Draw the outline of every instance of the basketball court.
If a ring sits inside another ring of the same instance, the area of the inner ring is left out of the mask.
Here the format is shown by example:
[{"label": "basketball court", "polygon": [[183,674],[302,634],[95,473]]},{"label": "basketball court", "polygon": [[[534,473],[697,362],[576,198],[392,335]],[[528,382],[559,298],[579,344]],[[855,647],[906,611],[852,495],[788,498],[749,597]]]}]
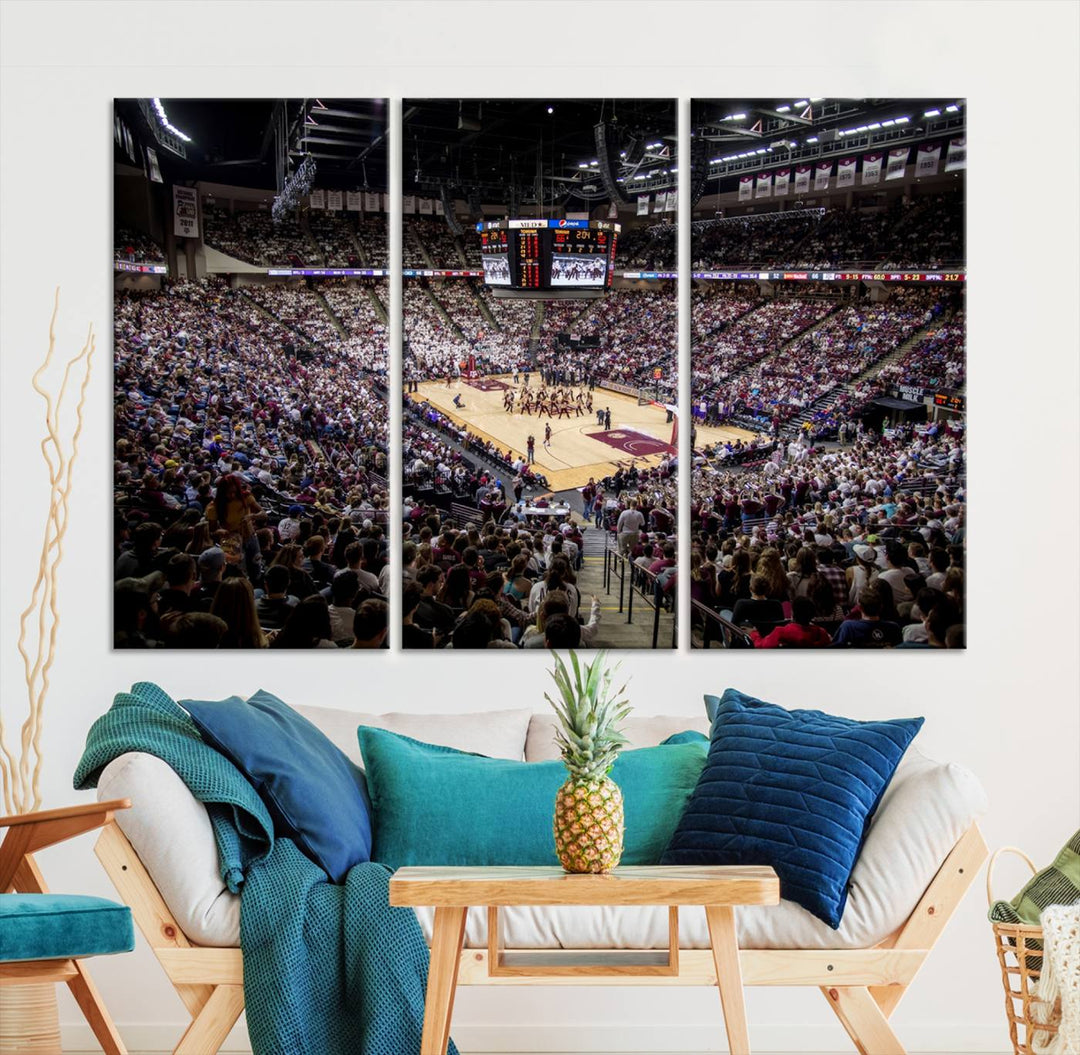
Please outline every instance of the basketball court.
[{"label": "basketball court", "polygon": [[[553,492],[582,486],[591,478],[599,479],[634,463],[648,468],[655,465],[674,450],[670,443],[674,426],[663,408],[651,404],[639,405],[635,398],[598,387],[593,391],[594,409],[591,414],[554,417],[505,411],[503,400],[506,390],[514,386],[510,375],[469,379],[462,376],[449,389],[444,381],[423,382],[410,398],[417,402],[427,402],[480,437],[524,457],[529,434],[535,437],[534,464],[547,478]],[[611,429],[597,425],[596,411],[603,408],[611,409]],[[550,422],[552,433],[550,448],[543,444],[546,423]],[[464,406],[459,409],[452,402],[459,395]],[[538,381],[534,374],[531,385],[534,390]]]},{"label": "basketball court", "polygon": [[728,425],[716,426],[706,426],[698,424],[696,428],[696,441],[695,445],[697,449],[718,444],[733,443],[740,440],[747,444],[761,434],[746,429]]}]

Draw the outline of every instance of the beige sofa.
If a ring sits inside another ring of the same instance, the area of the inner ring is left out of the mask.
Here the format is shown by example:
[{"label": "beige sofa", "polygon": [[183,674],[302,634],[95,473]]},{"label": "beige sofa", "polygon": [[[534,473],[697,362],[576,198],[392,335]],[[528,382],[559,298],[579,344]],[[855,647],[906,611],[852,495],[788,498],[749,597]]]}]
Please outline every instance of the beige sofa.
[{"label": "beige sofa", "polygon": [[[985,847],[974,823],[987,805],[979,781],[959,765],[932,761],[912,747],[901,764],[877,811],[855,870],[841,928],[835,931],[792,902],[736,910],[744,983],[819,985],[857,1044],[884,1055],[905,1050],[886,1021],[985,857]],[[149,755],[133,753],[116,758],[102,773],[97,793],[102,800],[129,798],[133,803],[100,838],[99,854],[195,1020],[176,1051],[216,1051],[242,1008],[242,958],[239,952],[239,897],[228,892],[221,879],[208,812],[167,764]],[[314,707],[298,708],[359,766],[361,762],[355,731],[360,724],[389,729],[425,741],[503,758],[536,761],[557,757],[552,716],[519,709],[456,715],[368,714]],[[507,908],[502,917],[505,946],[515,950],[557,949],[570,950],[665,949],[669,943],[667,909],[562,907]],[[683,971],[667,983],[716,985],[704,910],[687,908],[680,914],[679,941]],[[483,908],[469,911],[460,984],[527,984],[530,979],[493,977],[486,970],[487,915]],[[632,748],[653,745],[686,728],[708,732],[706,718],[662,715],[629,719],[626,730]],[[432,910],[416,911],[427,940],[431,940]]]}]

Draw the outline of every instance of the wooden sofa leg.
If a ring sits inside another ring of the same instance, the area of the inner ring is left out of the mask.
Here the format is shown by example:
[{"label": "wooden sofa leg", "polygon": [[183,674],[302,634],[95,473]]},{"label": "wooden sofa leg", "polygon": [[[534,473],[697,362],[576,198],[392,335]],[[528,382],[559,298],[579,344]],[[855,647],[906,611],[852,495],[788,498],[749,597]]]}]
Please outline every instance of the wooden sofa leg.
[{"label": "wooden sofa leg", "polygon": [[106,1055],[127,1055],[126,1049],[111,1017],[100,996],[92,979],[82,962],[75,960],[74,965],[77,973],[66,982],[83,1014]]},{"label": "wooden sofa leg", "polygon": [[887,1019],[866,987],[822,987],[823,993],[861,1055],[906,1055],[906,1050],[892,1029]]},{"label": "wooden sofa leg", "polygon": [[215,1055],[238,1019],[244,1007],[243,987],[236,985],[217,985],[203,1007],[195,1017],[174,1050],[174,1055]]}]

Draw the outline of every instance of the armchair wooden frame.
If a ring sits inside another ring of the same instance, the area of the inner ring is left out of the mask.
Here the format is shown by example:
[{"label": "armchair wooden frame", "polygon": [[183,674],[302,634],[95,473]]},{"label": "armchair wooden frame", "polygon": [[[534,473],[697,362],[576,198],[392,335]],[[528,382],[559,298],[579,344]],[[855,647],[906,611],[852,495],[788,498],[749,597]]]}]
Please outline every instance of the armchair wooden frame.
[{"label": "armchair wooden frame", "polygon": [[[975,824],[958,840],[908,919],[898,930],[873,948],[852,950],[741,950],[739,957],[743,985],[818,987],[861,1055],[905,1055],[905,1049],[888,1021],[934,947],[988,855],[987,845]],[[199,947],[185,936],[126,837],[115,822],[105,825],[94,850],[193,1019],[174,1051],[175,1055],[209,1055],[218,1051],[243,1009],[243,957],[240,948]],[[669,954],[677,963],[677,973],[630,973],[614,979],[610,973],[568,974],[506,972],[491,962],[490,949],[463,949],[458,966],[458,985],[669,985],[718,987],[712,950],[678,950]],[[552,950],[552,959],[565,958],[570,950]],[[543,954],[530,953],[530,961],[543,960]]]},{"label": "armchair wooden frame", "polygon": [[[115,828],[114,811],[131,807],[130,800],[123,799],[37,812],[0,817],[0,828],[8,831],[0,847],[0,892],[48,894],[49,890],[33,856],[38,851],[100,827]],[[107,1055],[126,1055],[126,1049],[82,958],[0,962],[0,986],[41,982],[65,982],[75,998],[88,1024]]]}]

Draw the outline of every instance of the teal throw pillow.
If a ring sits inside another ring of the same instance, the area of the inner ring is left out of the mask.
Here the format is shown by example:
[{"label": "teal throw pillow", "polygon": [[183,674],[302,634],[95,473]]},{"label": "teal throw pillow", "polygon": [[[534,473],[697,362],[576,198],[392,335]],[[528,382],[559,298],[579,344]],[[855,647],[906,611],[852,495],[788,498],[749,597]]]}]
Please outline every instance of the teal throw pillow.
[{"label": "teal throw pillow", "polygon": [[[372,807],[373,831],[372,859],[394,869],[404,866],[558,866],[553,831],[554,800],[568,773],[561,761],[523,762],[490,758],[430,744],[379,729],[359,727],[358,734]],[[610,774],[623,793],[626,830],[622,865],[655,865],[671,839],[704,766],[707,744],[704,739],[690,743],[677,743],[625,751],[618,758]]]}]

